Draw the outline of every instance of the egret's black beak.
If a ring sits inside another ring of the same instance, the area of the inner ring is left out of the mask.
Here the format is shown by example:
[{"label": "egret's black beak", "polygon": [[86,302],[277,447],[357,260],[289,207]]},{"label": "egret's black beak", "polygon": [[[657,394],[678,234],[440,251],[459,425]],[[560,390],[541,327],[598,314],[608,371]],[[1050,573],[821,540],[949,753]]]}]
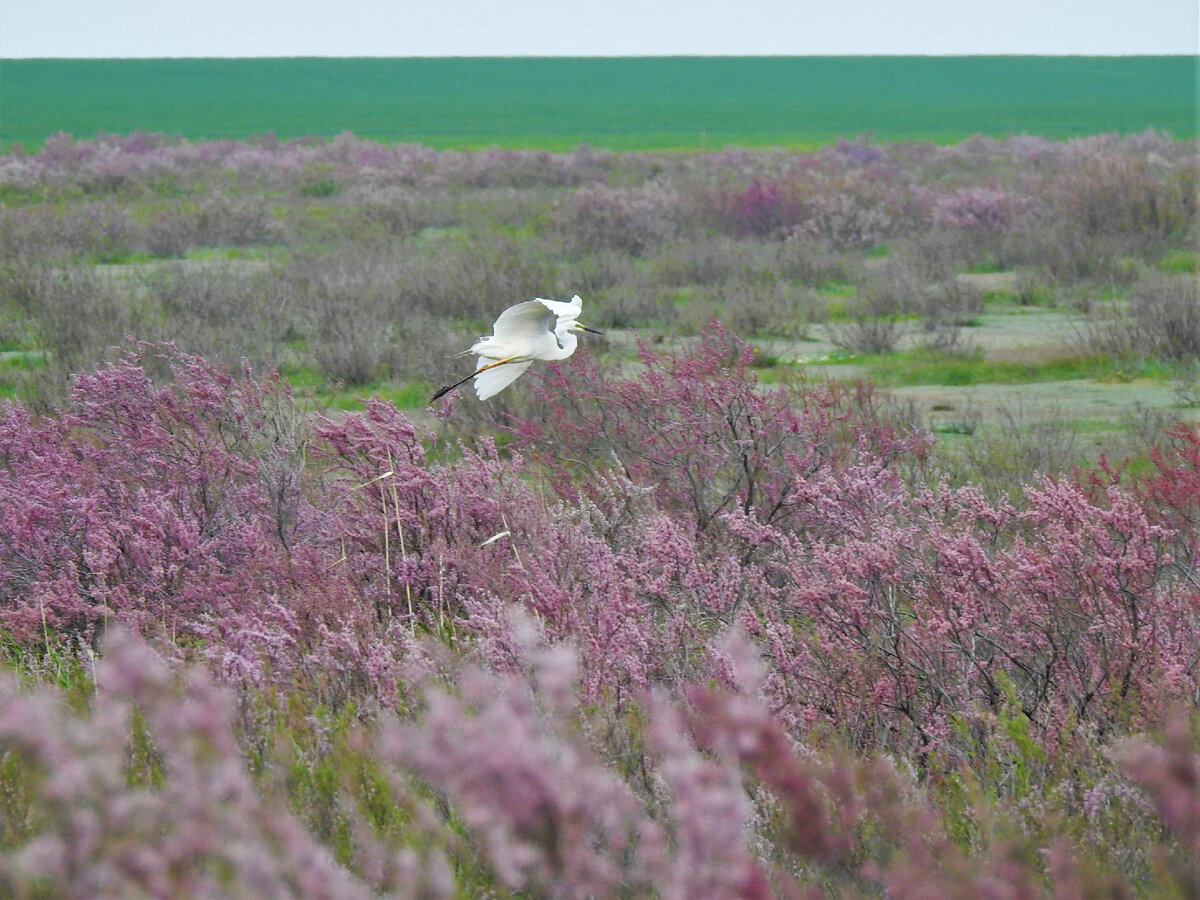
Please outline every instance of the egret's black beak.
[{"label": "egret's black beak", "polygon": [[599,335],[604,335],[604,332],[595,329],[578,323],[575,325],[582,330],[591,333]]}]

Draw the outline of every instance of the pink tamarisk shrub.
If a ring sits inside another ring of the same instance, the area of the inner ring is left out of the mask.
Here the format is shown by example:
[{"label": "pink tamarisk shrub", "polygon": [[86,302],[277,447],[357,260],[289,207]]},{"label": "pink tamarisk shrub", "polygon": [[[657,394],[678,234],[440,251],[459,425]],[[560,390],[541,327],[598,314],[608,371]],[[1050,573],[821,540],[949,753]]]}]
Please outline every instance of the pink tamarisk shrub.
[{"label": "pink tamarisk shrub", "polygon": [[848,467],[814,489],[811,529],[787,532],[765,529],[748,517],[730,518],[736,535],[770,551],[764,563],[775,587],[744,621],[772,660],[764,687],[783,719],[797,727],[835,721],[864,745],[948,750],[956,743],[954,722],[966,719],[984,726],[1011,696],[1043,740],[1053,744],[1069,720],[1104,733],[1130,724],[1156,722],[1167,702],[1196,697],[1197,617],[1191,590],[1170,576],[1168,549],[1161,529],[1149,524],[1139,506],[1115,490],[1105,504],[1093,503],[1072,484],[1050,481],[1026,488],[1026,509],[990,505],[976,489],[907,493],[871,467]]},{"label": "pink tamarisk shrub", "polygon": [[[622,752],[633,765],[598,756],[592,731],[600,722],[578,702],[574,651],[566,645],[544,644],[533,621],[518,613],[511,625],[517,641],[517,666],[503,675],[470,665],[447,668],[450,683],[424,685],[425,711],[414,720],[384,727],[378,751],[399,776],[410,771],[445,798],[445,815],[461,821],[502,887],[531,896],[562,897],[764,898],[775,897],[1018,898],[1133,897],[1130,882],[1101,868],[1064,838],[1043,847],[1016,833],[981,837],[968,851],[950,835],[947,822],[909,775],[886,759],[865,760],[841,751],[800,746],[762,700],[763,674],[752,645],[734,631],[713,644],[735,686],[726,691],[694,682],[645,696],[644,724],[607,723],[634,743]],[[1183,797],[1162,792],[1165,819],[1187,837],[1196,758],[1177,741],[1168,749],[1134,744],[1125,765],[1156,792],[1173,778],[1188,786]],[[1186,874],[1165,873],[1154,886],[1187,885]]]},{"label": "pink tamarisk shrub", "polygon": [[923,435],[901,436],[871,407],[869,395],[823,386],[757,391],[745,349],[715,330],[685,356],[645,353],[640,378],[580,382],[560,368],[545,381],[543,422],[512,418],[516,452],[501,453],[486,440],[434,462],[413,423],[385,404],[316,425],[311,438],[298,426],[277,382],[231,378],[193,358],[172,354],[175,385],[155,388],[138,356],[77,379],[67,412],[38,421],[11,405],[0,422],[0,572],[5,626],[21,644],[69,634],[89,641],[111,619],[197,647],[228,678],[252,683],[319,672],[327,701],[395,692],[418,631],[435,634],[503,670],[517,658],[504,610],[514,601],[539,618],[549,637],[578,645],[584,697],[622,709],[653,684],[677,684],[712,673],[702,648],[725,627],[740,622],[771,660],[763,691],[787,727],[834,726],[863,746],[950,753],[963,720],[987,728],[995,710],[1015,703],[1048,743],[1071,720],[1103,732],[1154,721],[1166,702],[1196,698],[1196,595],[1172,565],[1172,527],[1150,523],[1138,502],[1116,487],[1094,497],[1063,481],[1029,486],[1020,505],[992,504],[974,489],[913,489],[905,480],[925,448]]},{"label": "pink tamarisk shrub", "polygon": [[492,589],[503,581],[505,571],[515,560],[509,539],[515,528],[537,514],[540,503],[535,491],[521,478],[522,462],[518,455],[502,459],[492,441],[482,438],[473,449],[460,447],[447,450],[460,456],[449,463],[428,460],[425,439],[407,418],[389,404],[369,400],[365,413],[317,421],[311,459],[322,467],[327,511],[322,526],[322,540],[340,553],[337,563],[360,598],[379,621],[402,620],[406,626],[448,636],[450,626],[464,616],[463,601],[477,591]]},{"label": "pink tamarisk shrub", "polygon": [[323,541],[341,553],[337,563],[362,608],[371,609],[376,620],[448,639],[503,671],[519,658],[506,611],[515,602],[537,617],[551,640],[570,640],[580,648],[583,689],[589,701],[604,697],[619,708],[656,679],[678,679],[685,664],[662,646],[664,642],[685,656],[700,638],[679,603],[684,599],[716,610],[729,606],[740,573],[723,559],[707,562],[697,553],[694,537],[649,505],[645,490],[618,478],[598,480],[590,486],[594,496],[573,504],[537,488],[518,452],[501,457],[491,441],[480,440],[474,449],[458,448],[452,462],[429,462],[418,434],[408,419],[387,404],[371,402],[362,415],[318,422],[310,458],[324,469],[328,496]]},{"label": "pink tamarisk shrub", "polygon": [[[108,630],[87,705],[72,704],[49,686],[23,692],[7,672],[0,680],[0,767],[5,809],[16,813],[0,830],[0,887],[15,897],[451,897],[489,883],[533,897],[769,898],[786,897],[1008,898],[1134,896],[1117,876],[1098,878],[1093,864],[1064,840],[1046,849],[1019,837],[984,839],[965,852],[914,780],[889,761],[800,745],[763,701],[763,669],[751,644],[735,632],[711,645],[732,689],[693,682],[645,696],[642,715],[612,720],[579,700],[576,653],[569,645],[545,642],[533,618],[509,612],[516,662],[507,672],[494,672],[434,650],[442,663],[412,681],[420,711],[409,721],[367,719],[340,755],[368,754],[392,776],[390,801],[412,811],[389,831],[378,831],[356,819],[355,803],[380,803],[377,783],[368,795],[345,795],[343,802],[354,823],[344,865],[308,831],[278,795],[289,780],[270,768],[251,777],[235,729],[235,695],[195,667],[175,675],[147,645],[118,625]],[[1169,864],[1150,885],[1186,892],[1193,883],[1197,760],[1184,729],[1176,727],[1163,747],[1139,740],[1121,748],[1119,764],[1149,792],[1185,849],[1164,842],[1149,848]],[[611,756],[613,735],[627,744],[619,756]]]},{"label": "pink tamarisk shrub", "polygon": [[166,665],[148,646],[119,626],[108,629],[104,656],[96,668],[96,689],[88,710],[75,714],[49,687],[22,694],[7,671],[0,677],[0,756],[10,768],[19,757],[28,767],[27,840],[0,855],[0,892],[13,897],[55,897],[67,900],[227,897],[252,898],[369,898],[376,894],[335,862],[329,850],[311,837],[287,809],[261,798],[242,760],[232,727],[233,697],[196,669],[189,671],[180,690]]},{"label": "pink tamarisk shrub", "polygon": [[1006,227],[1020,214],[1029,208],[1030,200],[1012,194],[998,187],[965,187],[948,194],[939,194],[934,198],[932,216],[935,224],[970,230],[991,230]]},{"label": "pink tamarisk shrub", "polygon": [[[574,898],[613,896],[624,886],[644,885],[650,873],[646,854],[660,851],[661,837],[643,814],[635,794],[567,730],[573,716],[575,657],[568,647],[539,648],[531,645],[521,649],[522,661],[531,664],[527,675],[494,676],[470,666],[458,675],[453,694],[431,685],[425,691],[426,710],[418,723],[397,723],[383,733],[382,754],[444,792],[466,825],[482,839],[487,858],[502,885],[512,891],[529,890],[548,896]],[[515,629],[531,644],[532,621],[520,620]]]},{"label": "pink tamarisk shrub", "polygon": [[1200,549],[1196,527],[1200,520],[1200,428],[1194,424],[1181,423],[1165,431],[1166,443],[1152,450],[1151,458],[1154,468],[1135,482],[1135,493],[1144,498],[1154,519],[1177,531],[1182,540],[1178,548],[1178,563],[1195,567]]},{"label": "pink tamarisk shrub", "polygon": [[509,425],[519,447],[536,455],[562,496],[586,493],[592,480],[572,478],[579,470],[565,465],[573,460],[604,469],[613,468],[634,483],[653,487],[655,505],[668,514],[691,522],[698,531],[707,531],[725,513],[737,509],[768,524],[784,522],[793,512],[796,481],[841,465],[858,454],[876,455],[887,463],[907,454],[918,458],[928,445],[924,434],[903,435],[871,407],[869,386],[852,390],[830,383],[812,385],[802,382],[759,391],[752,365],[755,350],[713,322],[695,345],[680,353],[661,353],[639,345],[641,368],[635,377],[608,379],[584,357],[569,376],[566,369],[554,367],[536,390],[543,405],[535,414],[512,418]]},{"label": "pink tamarisk shrub", "polygon": [[[176,378],[174,386],[156,387],[145,369],[159,349],[143,344],[112,364],[75,377],[65,411],[36,420],[21,406],[7,402],[0,411],[0,576],[4,594],[4,625],[19,641],[44,636],[44,629],[89,639],[114,616],[142,630],[154,625],[171,634],[194,633],[205,615],[222,606],[233,606],[251,589],[271,594],[268,582],[287,573],[289,545],[301,510],[295,484],[298,448],[271,433],[270,406],[286,389],[278,382],[239,381],[169,347],[163,350]],[[272,478],[276,504],[269,503],[267,484]]]},{"label": "pink tamarisk shrub", "polygon": [[676,234],[681,203],[676,193],[652,182],[634,189],[609,188],[604,186],[583,187],[558,202],[554,210],[554,222],[572,252],[582,253],[612,250],[641,257]]},{"label": "pink tamarisk shrub", "polygon": [[[1030,643],[1028,649],[1013,646],[1011,659],[1022,661],[1021,674],[1030,692],[1024,701],[1033,710],[1046,698],[1045,712],[1051,714],[1064,702],[1081,718],[1095,717],[1098,723],[1116,723],[1131,712],[1135,724],[1156,721],[1166,700],[1197,698],[1196,666],[1200,656],[1193,639],[1198,625],[1194,591],[1171,576],[1170,535],[1161,527],[1150,523],[1144,509],[1134,498],[1113,487],[1097,502],[1070,483],[1049,480],[1026,489],[1030,507],[1018,520],[1012,547],[1002,555],[1014,617],[1011,622]],[[1126,701],[1138,700],[1131,711]]]},{"label": "pink tamarisk shrub", "polygon": [[[171,640],[176,648],[195,647],[228,679],[253,682],[290,677],[311,653],[351,681],[376,688],[394,685],[394,659],[403,655],[403,635],[381,644],[363,638],[379,629],[358,605],[319,524],[326,520],[308,501],[317,492],[301,484],[308,436],[285,385],[277,378],[236,378],[174,348],[142,344],[92,374],[76,375],[65,409],[38,419],[13,402],[0,407],[0,625],[17,643],[94,641],[112,621]],[[148,370],[167,364],[172,383],[156,386]]]},{"label": "pink tamarisk shrub", "polygon": [[[800,875],[794,880],[777,871],[778,896],[884,896],[900,898],[984,897],[1027,898],[1047,896],[1039,869],[1011,856],[1010,848],[996,844],[972,859],[950,839],[935,810],[913,791],[906,777],[889,763],[799,752],[788,732],[758,697],[762,677],[749,644],[735,632],[722,641],[738,686],[733,691],[717,691],[690,684],[686,690],[691,725],[701,745],[715,754],[718,763],[742,768],[749,785],[758,784],[769,793],[776,822],[772,845],[786,847]],[[800,884],[818,885],[801,894]]]},{"label": "pink tamarisk shrub", "polygon": [[[17,405],[6,407],[0,446],[0,489],[7,501],[0,512],[0,584],[4,585],[3,625],[20,644],[94,637],[114,620],[206,655],[222,677],[249,684],[319,674],[325,700],[393,693],[417,630],[460,639],[498,666],[511,651],[502,610],[514,597],[542,619],[554,639],[574,638],[583,649],[585,692],[621,705],[656,678],[671,680],[696,673],[692,650],[754,587],[734,559],[704,559],[689,531],[645,502],[632,503],[642,489],[613,481],[607,496],[594,484],[595,499],[576,509],[534,486],[517,454],[502,456],[485,440],[446,462],[428,460],[424,435],[390,405],[374,403],[362,414],[315,422],[311,436],[278,381],[233,378],[193,357],[146,345],[112,365],[77,379],[66,410],[36,420]],[[157,387],[146,369],[164,355],[173,369],[173,384]],[[705,610],[702,629],[688,608]]]},{"label": "pink tamarisk shrub", "polygon": [[766,180],[754,177],[749,185],[742,189],[719,197],[719,207],[725,219],[731,223],[735,232],[744,234],[767,235],[787,229],[799,220],[801,213],[800,205],[794,197],[794,186],[778,180]]}]

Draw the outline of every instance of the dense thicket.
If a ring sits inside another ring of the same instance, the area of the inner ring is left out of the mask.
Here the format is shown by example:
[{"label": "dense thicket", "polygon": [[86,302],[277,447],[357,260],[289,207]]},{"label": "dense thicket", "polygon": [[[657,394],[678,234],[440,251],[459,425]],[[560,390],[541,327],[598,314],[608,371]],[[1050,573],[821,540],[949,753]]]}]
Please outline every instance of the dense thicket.
[{"label": "dense thicket", "polygon": [[[745,347],[712,331],[685,357],[645,352],[638,378],[607,377],[583,361],[534,388],[545,405],[536,419],[511,418],[511,449],[500,455],[491,441],[435,451],[404,416],[382,402],[334,420],[299,415],[281,381],[229,377],[198,359],[148,345],[75,382],[64,410],[41,418],[7,405],[0,430],[0,559],[4,628],[29,666],[61,667],[105,647],[88,726],[42,726],[67,714],[50,695],[6,687],[0,728],[7,750],[7,883],[22,891],[122,892],[146,884],[187,895],[263,881],[262,896],[302,895],[352,876],[409,897],[406,878],[455,880],[433,859],[462,852],[408,779],[436,788],[480,843],[470,876],[565,897],[654,890],[665,896],[753,896],[817,886],[961,896],[1002,871],[1032,892],[1095,877],[1186,889],[1184,848],[1172,849],[1122,773],[1172,797],[1163,815],[1191,841],[1183,736],[1158,766],[1150,746],[1105,756],[1125,735],[1184,725],[1198,698],[1195,501],[1176,487],[1197,473],[1194,429],[1138,488],[1044,480],[1008,502],[919,480],[925,436],[900,433],[873,409],[869,393],[807,383],[758,391]],[[291,797],[302,820],[343,853],[348,871],[306,848],[314,838],[269,802],[273,772],[290,751],[337,799],[319,816],[304,795]],[[244,696],[239,716],[195,673],[181,709],[166,674],[126,632],[139,631],[164,657],[205,667]],[[259,872],[222,829],[216,788],[238,798],[238,818],[261,824]],[[1052,846],[1053,866],[1009,860],[1012,848]],[[173,368],[173,386],[156,387],[144,365],[156,356]],[[272,748],[273,734],[316,728],[292,750]],[[999,842],[984,820],[1003,811],[1012,835]],[[379,862],[414,841],[429,856]],[[303,697],[308,716],[287,714],[288,697]],[[290,871],[289,854],[304,854],[312,870]],[[355,708],[368,722],[340,733]],[[1056,818],[1068,831],[1047,845]]]}]

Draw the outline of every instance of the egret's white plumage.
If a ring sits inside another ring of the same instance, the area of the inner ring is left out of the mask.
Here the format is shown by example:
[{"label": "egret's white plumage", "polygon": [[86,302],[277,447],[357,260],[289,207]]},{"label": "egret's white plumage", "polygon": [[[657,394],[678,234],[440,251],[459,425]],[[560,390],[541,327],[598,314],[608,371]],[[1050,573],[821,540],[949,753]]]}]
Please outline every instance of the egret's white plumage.
[{"label": "egret's white plumage", "polygon": [[460,381],[441,389],[431,398],[431,402],[458,386],[473,378],[476,392],[480,400],[485,400],[501,391],[524,373],[535,360],[561,360],[572,356],[577,346],[576,331],[600,332],[576,322],[582,307],[581,297],[576,295],[568,302],[538,298],[509,307],[495,321],[492,334],[480,338],[466,353],[478,356],[476,371]]}]

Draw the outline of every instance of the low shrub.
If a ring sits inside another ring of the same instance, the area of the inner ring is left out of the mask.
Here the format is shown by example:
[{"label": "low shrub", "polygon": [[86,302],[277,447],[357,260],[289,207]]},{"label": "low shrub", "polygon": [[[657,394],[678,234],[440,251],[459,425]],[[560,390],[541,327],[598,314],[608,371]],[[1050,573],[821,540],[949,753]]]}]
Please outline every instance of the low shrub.
[{"label": "low shrub", "polygon": [[1146,270],[1138,277],[1127,302],[1111,303],[1099,308],[1094,316],[1080,327],[1080,341],[1088,350],[1121,359],[1156,359],[1187,363],[1200,359],[1200,284],[1195,279]]},{"label": "low shrub", "polygon": [[589,187],[581,188],[558,203],[554,211],[555,230],[563,239],[569,253],[576,254],[612,250],[636,256],[646,256],[651,250],[673,237],[677,228],[674,221],[679,201],[673,192],[652,182],[639,188],[625,188]]}]

